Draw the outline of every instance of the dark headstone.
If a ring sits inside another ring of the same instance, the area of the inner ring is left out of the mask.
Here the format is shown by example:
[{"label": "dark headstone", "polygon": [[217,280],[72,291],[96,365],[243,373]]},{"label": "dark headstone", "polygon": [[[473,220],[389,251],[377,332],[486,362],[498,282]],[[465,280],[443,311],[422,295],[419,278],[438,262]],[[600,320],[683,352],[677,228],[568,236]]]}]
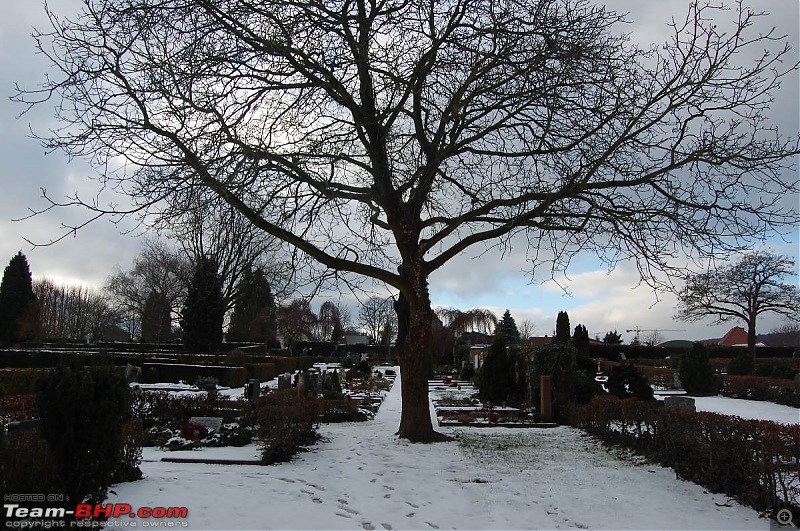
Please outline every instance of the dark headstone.
[{"label": "dark headstone", "polygon": [[683,396],[669,396],[664,399],[664,407],[683,410],[690,411],[696,411],[696,407],[694,398]]}]

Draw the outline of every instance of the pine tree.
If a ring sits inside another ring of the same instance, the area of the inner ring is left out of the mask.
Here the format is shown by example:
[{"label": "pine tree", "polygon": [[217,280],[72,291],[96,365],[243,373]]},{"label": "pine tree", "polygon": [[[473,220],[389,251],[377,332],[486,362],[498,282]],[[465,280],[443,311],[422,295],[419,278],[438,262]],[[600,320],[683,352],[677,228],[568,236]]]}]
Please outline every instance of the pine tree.
[{"label": "pine tree", "polygon": [[171,335],[171,310],[169,302],[165,294],[156,292],[151,292],[145,302],[142,316],[141,327],[142,341],[146,343],[158,343],[167,340]]},{"label": "pine tree", "polygon": [[181,324],[184,336],[184,345],[186,349],[195,351],[206,352],[216,349],[222,343],[222,329],[225,307],[222,292],[222,283],[217,271],[217,265],[213,260],[207,257],[199,257],[195,265],[194,273],[190,283],[182,315]]},{"label": "pine tree", "polygon": [[10,261],[4,272],[3,278],[0,284],[0,341],[23,341],[33,339],[39,328],[39,314],[37,301],[33,290],[30,270],[27,258],[19,251]]},{"label": "pine tree", "polygon": [[571,332],[568,314],[566,311],[560,311],[557,317],[556,326],[555,342],[557,343],[566,344],[571,342]]},{"label": "pine tree", "polygon": [[603,338],[602,342],[606,344],[622,344],[623,342],[621,335],[615,329],[614,332],[607,332]]},{"label": "pine tree", "polygon": [[275,304],[269,283],[261,269],[245,271],[240,282],[239,295],[235,303],[227,336],[229,341],[238,342],[259,342],[267,344],[275,343],[277,330],[277,320]]},{"label": "pine tree", "polygon": [[507,344],[514,344],[520,342],[520,333],[514,319],[511,315],[509,310],[507,309],[503,315],[502,319],[498,322],[497,329]]}]

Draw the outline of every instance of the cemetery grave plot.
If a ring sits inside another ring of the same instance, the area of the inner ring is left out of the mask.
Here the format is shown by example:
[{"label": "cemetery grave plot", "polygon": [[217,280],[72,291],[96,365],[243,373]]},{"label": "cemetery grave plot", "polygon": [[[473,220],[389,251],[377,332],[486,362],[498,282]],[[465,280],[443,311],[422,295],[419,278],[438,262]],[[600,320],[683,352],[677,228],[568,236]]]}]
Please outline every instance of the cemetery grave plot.
[{"label": "cemetery grave plot", "polygon": [[[316,364],[308,371],[297,371],[281,374],[267,382],[250,381],[244,387],[232,388],[218,385],[209,391],[183,382],[175,383],[131,384],[140,401],[138,408],[149,418],[144,445],[174,451],[178,451],[227,446],[244,446],[255,442],[257,428],[245,419],[249,398],[257,398],[259,394],[271,390],[296,389],[298,393],[321,398],[324,409],[321,423],[336,422],[365,421],[373,418],[392,386],[395,378],[394,368],[388,367],[376,367],[367,379],[352,377],[338,364]],[[190,419],[187,411],[193,412]]]},{"label": "cemetery grave plot", "polygon": [[450,377],[443,377],[439,379],[428,380],[429,396],[435,410],[438,423],[440,427],[537,427],[555,427],[555,424],[539,422],[536,413],[530,410],[502,405],[483,404],[478,398],[477,390],[471,382],[463,381]]}]

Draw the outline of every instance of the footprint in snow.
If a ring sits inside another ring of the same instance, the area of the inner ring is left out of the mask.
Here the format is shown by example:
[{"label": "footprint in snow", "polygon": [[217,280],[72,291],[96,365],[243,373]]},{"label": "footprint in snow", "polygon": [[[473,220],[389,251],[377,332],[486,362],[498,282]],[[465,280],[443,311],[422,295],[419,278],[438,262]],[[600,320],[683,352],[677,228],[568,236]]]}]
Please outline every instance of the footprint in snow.
[{"label": "footprint in snow", "polygon": [[348,501],[340,498],[336,500],[341,504],[346,505],[348,505]]},{"label": "footprint in snow", "polygon": [[407,518],[411,518],[416,515],[414,514],[416,513],[412,512],[405,515]]},{"label": "footprint in snow", "polygon": [[315,493],[313,492],[305,489],[301,489],[300,492],[308,495],[312,495]]},{"label": "footprint in snow", "polygon": [[342,513],[340,512],[336,512],[335,515],[338,516],[349,519],[352,518],[351,515]]},{"label": "footprint in snow", "polygon": [[381,523],[381,526],[387,531],[392,531],[392,529],[393,529],[391,525],[386,523]]},{"label": "footprint in snow", "polygon": [[425,523],[429,526],[434,529],[440,529],[439,526],[436,525],[426,521]]},{"label": "footprint in snow", "polygon": [[361,522],[362,529],[369,531],[374,531],[375,527],[371,522],[365,521],[366,522]]},{"label": "footprint in snow", "polygon": [[384,499],[389,499],[391,498],[391,494],[388,494],[388,493],[384,495]]},{"label": "footprint in snow", "polygon": [[408,505],[416,509],[420,508],[418,507],[420,506],[410,502],[406,502]]},{"label": "footprint in snow", "polygon": [[370,480],[370,483],[375,483],[378,481],[376,480],[378,479],[374,478]]},{"label": "footprint in snow", "polygon": [[316,497],[314,497],[313,499],[312,497],[312,502],[319,504],[322,504],[323,502],[320,498]]}]

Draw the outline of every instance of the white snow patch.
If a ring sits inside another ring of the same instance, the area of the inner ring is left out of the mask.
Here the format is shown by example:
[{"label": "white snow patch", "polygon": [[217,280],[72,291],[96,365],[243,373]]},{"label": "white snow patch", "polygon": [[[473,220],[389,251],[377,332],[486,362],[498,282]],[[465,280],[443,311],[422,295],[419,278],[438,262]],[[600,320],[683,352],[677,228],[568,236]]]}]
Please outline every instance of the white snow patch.
[{"label": "white snow patch", "polygon": [[243,448],[207,448],[184,453],[145,449],[142,467],[145,479],[115,486],[107,501],[140,507],[187,507],[189,529],[542,529],[743,529],[766,528],[769,524],[758,513],[692,483],[676,480],[673,470],[634,461],[605,448],[577,430],[565,427],[554,429],[441,429],[459,440],[433,444],[412,444],[395,436],[401,408],[399,375],[375,419],[369,422],[323,425],[320,431],[325,439],[290,463],[268,466],[183,464],[160,462],[161,455],[255,460],[259,454],[254,444]]}]

